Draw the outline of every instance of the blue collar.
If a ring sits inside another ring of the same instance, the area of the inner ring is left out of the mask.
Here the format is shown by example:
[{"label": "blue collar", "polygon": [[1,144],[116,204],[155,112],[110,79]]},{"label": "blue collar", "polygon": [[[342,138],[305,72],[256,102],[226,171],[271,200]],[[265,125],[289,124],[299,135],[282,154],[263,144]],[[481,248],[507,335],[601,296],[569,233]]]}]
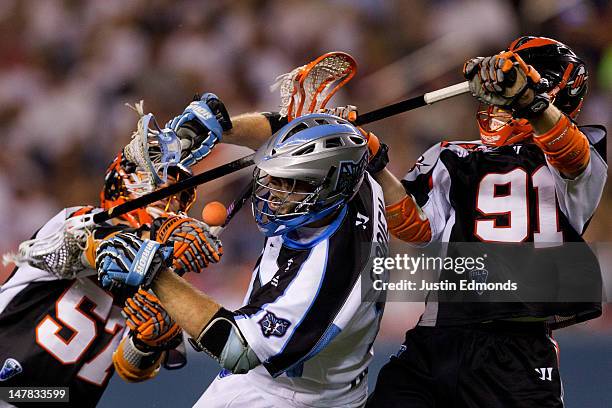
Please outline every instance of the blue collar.
[{"label": "blue collar", "polygon": [[[310,241],[297,241],[290,238],[289,236],[291,232],[286,235],[282,236],[283,245],[291,249],[295,249],[300,250],[312,248],[322,241],[329,238],[338,229],[345,217],[347,213],[347,205],[343,206],[338,215],[328,226],[324,227],[324,231],[320,234]],[[299,227],[297,230],[299,231]]]}]

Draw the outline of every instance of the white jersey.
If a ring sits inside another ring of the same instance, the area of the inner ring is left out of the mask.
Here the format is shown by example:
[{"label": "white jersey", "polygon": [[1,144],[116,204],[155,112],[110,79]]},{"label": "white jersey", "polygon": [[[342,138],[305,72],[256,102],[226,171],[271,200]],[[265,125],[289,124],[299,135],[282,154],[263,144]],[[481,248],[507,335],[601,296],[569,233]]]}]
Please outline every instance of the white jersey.
[{"label": "white jersey", "polygon": [[[323,230],[299,229],[300,238],[274,237],[267,239],[262,253],[257,262],[243,306],[235,312],[237,325],[262,364],[243,376],[223,371],[199,402],[199,407],[229,406],[230,395],[244,394],[247,387],[241,388],[237,383],[251,384],[250,387],[272,395],[247,398],[254,403],[257,398],[269,399],[278,398],[284,401],[284,406],[358,406],[364,404],[367,397],[367,368],[373,354],[372,346],[378,331],[384,303],[377,303],[375,298],[364,297],[372,287],[369,281],[369,259],[376,249],[386,254],[388,239],[382,191],[379,185],[367,175],[358,194],[342,211],[334,222]],[[362,273],[367,278],[368,288],[362,288]],[[266,406],[276,406],[269,402]]]}]

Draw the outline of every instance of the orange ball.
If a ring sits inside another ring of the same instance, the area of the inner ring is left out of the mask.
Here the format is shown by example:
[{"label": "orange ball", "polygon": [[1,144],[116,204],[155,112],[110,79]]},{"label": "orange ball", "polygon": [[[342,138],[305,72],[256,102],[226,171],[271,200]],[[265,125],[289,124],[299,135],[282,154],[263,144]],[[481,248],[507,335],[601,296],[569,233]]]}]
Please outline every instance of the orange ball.
[{"label": "orange ball", "polygon": [[202,211],[202,221],[211,226],[221,226],[225,222],[227,214],[227,209],[222,203],[217,201],[213,201],[205,205]]}]

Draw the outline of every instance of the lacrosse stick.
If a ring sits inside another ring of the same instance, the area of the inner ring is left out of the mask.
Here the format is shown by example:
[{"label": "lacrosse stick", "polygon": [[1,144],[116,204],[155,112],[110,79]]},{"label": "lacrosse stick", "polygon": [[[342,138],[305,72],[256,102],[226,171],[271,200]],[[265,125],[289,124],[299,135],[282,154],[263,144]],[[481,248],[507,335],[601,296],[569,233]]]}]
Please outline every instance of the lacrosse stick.
[{"label": "lacrosse stick", "polygon": [[358,116],[354,122],[355,125],[360,126],[421,107],[451,98],[469,92],[469,83],[467,81],[450,86],[415,97],[404,100],[400,102],[383,107]]},{"label": "lacrosse stick", "polygon": [[331,52],[323,55],[308,64],[297,68],[276,78],[275,82],[270,88],[272,92],[280,88],[281,99],[280,112],[281,116],[287,116],[289,121],[306,113],[312,113],[323,109],[332,96],[355,75],[357,68],[354,58],[347,53],[339,52]]},{"label": "lacrosse stick", "polygon": [[[60,255],[55,261],[53,258],[43,259],[45,255],[54,252],[66,250],[66,253],[74,253],[67,248],[84,244],[83,236],[81,232],[100,223],[163,199],[189,188],[208,182],[250,166],[254,164],[254,153],[244,157],[181,181],[112,208],[106,211],[74,217],[68,220],[64,229],[36,244],[26,241],[19,248],[19,256],[11,254],[4,256],[4,262],[23,262],[33,258],[35,262],[44,262],[40,265],[50,265],[63,259]],[[463,82],[396,103],[358,116],[354,123],[358,125],[363,125],[421,107],[441,101],[469,92],[468,82]],[[224,228],[232,218],[250,197],[250,184],[238,199],[228,207],[228,216],[223,226]],[[65,271],[71,271],[75,268],[76,260],[67,259],[63,262],[66,266],[61,268]],[[287,99],[286,104],[288,113],[294,91],[290,91],[291,100]],[[328,94],[321,102],[327,102],[332,95]],[[51,270],[51,265],[46,267]],[[325,104],[321,103],[319,107]]]},{"label": "lacrosse stick", "polygon": [[[94,223],[103,222],[126,213],[168,197],[181,191],[222,177],[254,164],[254,153],[199,174],[122,204],[105,211],[96,214],[93,218]],[[465,82],[434,91],[366,113],[357,117],[355,124],[363,125],[411,110],[460,95],[469,92],[467,82]]]}]

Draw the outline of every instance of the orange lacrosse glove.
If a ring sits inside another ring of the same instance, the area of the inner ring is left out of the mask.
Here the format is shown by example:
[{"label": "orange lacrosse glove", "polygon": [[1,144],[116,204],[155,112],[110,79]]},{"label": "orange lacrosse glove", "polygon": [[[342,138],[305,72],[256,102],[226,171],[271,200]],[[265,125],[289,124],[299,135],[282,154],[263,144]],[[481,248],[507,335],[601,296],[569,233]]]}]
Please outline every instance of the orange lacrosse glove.
[{"label": "orange lacrosse glove", "polygon": [[[492,56],[473,58],[465,63],[463,69],[464,76],[468,81],[471,94],[483,103],[511,110],[514,117],[528,119],[540,113],[550,105],[550,97],[546,92],[550,83],[539,75],[534,67],[525,63],[519,55],[511,51],[505,51]],[[532,93],[527,92],[529,89]]]},{"label": "orange lacrosse glove", "polygon": [[417,205],[412,196],[406,196],[400,201],[394,204],[386,206],[386,215],[389,231],[392,235],[405,242],[426,243],[431,240],[431,228],[428,220]]},{"label": "orange lacrosse glove", "polygon": [[[154,239],[160,243],[173,242],[174,247],[173,258],[173,269],[177,274],[182,275],[187,272],[194,272],[198,273],[212,262],[213,263],[219,262],[223,253],[221,241],[212,234],[208,225],[195,219],[183,216],[173,216],[164,220],[159,218],[154,224],[153,231]],[[158,220],[161,220],[161,225],[157,227]]]},{"label": "orange lacrosse glove", "polygon": [[127,299],[123,312],[127,325],[131,331],[136,346],[144,351],[158,350],[166,350],[174,348],[179,344],[182,339],[182,331],[181,329],[162,306],[157,297],[143,289],[139,289],[135,295]]},{"label": "orange lacrosse glove", "polygon": [[165,354],[164,352],[144,352],[140,350],[134,344],[134,339],[128,336],[122,339],[118,347],[114,352],[112,358],[113,364],[118,375],[126,382],[139,382],[147,380],[156,376],[159,370],[163,358]]},{"label": "orange lacrosse glove", "polygon": [[388,151],[388,146],[384,143],[382,143],[374,133],[367,131],[360,127],[356,127],[366,139],[368,144],[369,158],[367,169],[368,173],[374,175],[384,169],[389,162]]}]

